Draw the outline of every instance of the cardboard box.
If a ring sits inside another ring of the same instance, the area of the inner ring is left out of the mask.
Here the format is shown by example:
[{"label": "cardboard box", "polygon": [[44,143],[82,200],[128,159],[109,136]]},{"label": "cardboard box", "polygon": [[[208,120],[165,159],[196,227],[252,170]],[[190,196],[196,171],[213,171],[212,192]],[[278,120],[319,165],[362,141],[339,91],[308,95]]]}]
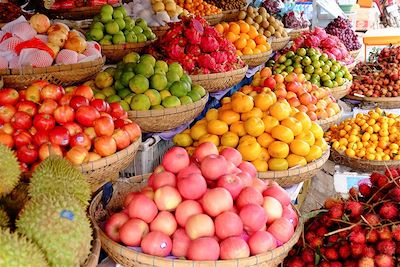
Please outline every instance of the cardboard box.
[{"label": "cardboard box", "polygon": [[369,29],[373,29],[378,27],[379,21],[379,11],[375,8],[359,8],[354,10],[356,13],[356,31],[365,31]]}]

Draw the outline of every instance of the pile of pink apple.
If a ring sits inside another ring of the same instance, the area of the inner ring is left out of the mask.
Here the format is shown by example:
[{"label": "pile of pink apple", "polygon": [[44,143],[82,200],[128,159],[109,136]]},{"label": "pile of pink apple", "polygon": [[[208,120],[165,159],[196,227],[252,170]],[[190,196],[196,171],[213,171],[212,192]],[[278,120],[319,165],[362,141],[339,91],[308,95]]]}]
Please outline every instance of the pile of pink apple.
[{"label": "pile of pink apple", "polygon": [[106,221],[104,230],[109,238],[125,245],[153,256],[185,258],[189,260],[203,261],[228,260],[244,258],[272,250],[291,240],[298,223],[298,216],[291,206],[290,198],[286,191],[275,183],[269,183],[256,178],[256,168],[250,163],[242,161],[241,153],[232,148],[224,148],[220,154],[214,144],[207,142],[198,146],[191,159],[184,148],[173,147],[164,155],[161,165],[156,168],[149,178],[148,185],[139,192],[131,192],[126,196],[122,211],[114,214]]},{"label": "pile of pink apple", "polygon": [[92,89],[86,85],[75,86],[66,88],[43,81],[37,81],[24,90],[18,91],[10,88],[0,89],[0,143],[5,145],[15,150],[23,171],[33,170],[37,165],[51,154],[63,156],[75,165],[97,160],[103,157],[109,156],[127,147],[141,136],[141,131],[138,125],[127,118],[127,114],[118,102],[110,104],[101,99],[94,99]]}]

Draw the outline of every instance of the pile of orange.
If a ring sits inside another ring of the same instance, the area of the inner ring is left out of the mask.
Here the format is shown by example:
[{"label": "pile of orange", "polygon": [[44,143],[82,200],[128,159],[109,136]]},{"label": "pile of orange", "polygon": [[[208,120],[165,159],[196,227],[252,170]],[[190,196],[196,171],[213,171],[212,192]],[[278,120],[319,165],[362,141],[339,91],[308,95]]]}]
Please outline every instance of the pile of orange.
[{"label": "pile of orange", "polygon": [[173,140],[176,145],[185,147],[191,154],[196,146],[204,142],[211,142],[221,149],[228,147],[236,148],[242,155],[243,159],[253,163],[259,172],[272,171],[279,171],[298,166],[303,166],[312,161],[319,159],[328,148],[323,136],[323,130],[319,125],[311,121],[307,114],[291,107],[286,100],[278,100],[271,90],[264,88],[262,92],[252,96],[241,92],[237,92],[221,101],[222,105],[219,109],[210,109],[204,118],[196,123],[193,127],[175,136]]},{"label": "pile of orange", "polygon": [[225,22],[220,23],[215,26],[217,31],[224,35],[228,40],[234,44],[237,50],[237,55],[251,55],[269,51],[271,47],[267,39],[263,34],[259,34],[255,27],[242,20],[237,22],[230,22],[229,24]]},{"label": "pile of orange", "polygon": [[350,157],[369,160],[375,160],[379,161],[384,160],[400,160],[399,147],[400,149],[400,133],[399,129],[400,125],[400,118],[398,115],[390,114],[385,114],[381,109],[377,108],[376,109],[369,111],[368,114],[357,114],[355,118],[347,119],[336,126],[331,127],[331,130],[325,134],[326,140],[332,143],[332,148]]},{"label": "pile of orange", "polygon": [[176,0],[177,4],[191,13],[195,15],[202,16],[207,16],[215,14],[219,14],[222,13],[222,10],[214,5],[210,4],[205,1],[201,0]]}]

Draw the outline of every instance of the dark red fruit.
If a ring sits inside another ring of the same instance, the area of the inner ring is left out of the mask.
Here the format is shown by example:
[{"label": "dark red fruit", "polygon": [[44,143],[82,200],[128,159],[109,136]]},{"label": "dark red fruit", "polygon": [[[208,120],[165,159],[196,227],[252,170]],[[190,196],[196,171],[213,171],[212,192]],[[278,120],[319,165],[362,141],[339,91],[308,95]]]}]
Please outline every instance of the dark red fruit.
[{"label": "dark red fruit", "polygon": [[374,259],[366,256],[365,256],[361,258],[358,263],[358,267],[374,267]]},{"label": "dark red fruit", "polygon": [[351,253],[354,258],[358,258],[358,257],[362,256],[365,245],[366,244],[357,243],[353,243],[355,244],[351,244]]},{"label": "dark red fruit", "polygon": [[370,197],[371,195],[371,188],[368,184],[364,183],[360,185],[359,186],[359,192],[365,197]]},{"label": "dark red fruit", "polygon": [[392,227],[392,231],[393,239],[397,241],[400,241],[400,225],[393,225]]},{"label": "dark red fruit", "polygon": [[392,257],[387,255],[381,254],[376,256],[375,257],[375,263],[377,267],[394,267],[394,261]]},{"label": "dark red fruit", "polygon": [[392,239],[392,234],[390,230],[386,225],[385,227],[378,229],[379,238],[382,240],[388,240]]},{"label": "dark red fruit", "polygon": [[343,204],[335,204],[334,206],[329,209],[329,216],[333,219],[340,219],[343,215]]},{"label": "dark red fruit", "polygon": [[290,267],[304,267],[305,265],[305,264],[301,259],[300,257],[295,257],[293,258],[287,262],[287,266]]},{"label": "dark red fruit", "polygon": [[393,188],[392,191],[391,189],[389,194],[392,199],[397,202],[400,202],[400,188]]},{"label": "dark red fruit", "polygon": [[379,211],[379,215],[383,218],[386,219],[391,220],[397,217],[399,211],[396,204],[389,202],[387,202],[383,204]]},{"label": "dark red fruit", "polygon": [[379,242],[377,246],[377,250],[382,254],[385,254],[391,256],[395,253],[396,249],[396,243],[390,240],[384,240],[380,242]]},{"label": "dark red fruit", "polygon": [[353,243],[357,243],[364,244],[366,241],[365,233],[362,231],[352,231],[349,237],[349,240]]},{"label": "dark red fruit", "polygon": [[350,212],[350,217],[357,218],[362,214],[364,209],[362,204],[359,202],[354,201],[350,201],[346,203],[346,211]]},{"label": "dark red fruit", "polygon": [[377,242],[379,238],[379,234],[378,234],[377,230],[373,229],[367,232],[366,237],[367,242],[372,243],[373,243]]},{"label": "dark red fruit", "polygon": [[363,215],[363,216],[368,223],[368,224],[372,226],[375,226],[381,223],[379,222],[381,221],[378,215],[371,213],[367,213],[369,214]]},{"label": "dark red fruit", "polygon": [[333,260],[331,261],[337,260],[339,256],[337,252],[334,248],[330,247],[328,248],[327,248],[324,254],[325,256],[328,260]]},{"label": "dark red fruit", "polygon": [[372,247],[365,247],[363,253],[364,256],[372,258],[375,256],[375,249]]},{"label": "dark red fruit", "polygon": [[350,255],[350,246],[346,244],[341,246],[340,245],[339,252],[339,256],[343,259],[347,259]]},{"label": "dark red fruit", "polygon": [[303,250],[302,255],[301,257],[304,262],[307,263],[313,263],[315,259],[315,255],[314,251],[308,248],[307,248]]}]

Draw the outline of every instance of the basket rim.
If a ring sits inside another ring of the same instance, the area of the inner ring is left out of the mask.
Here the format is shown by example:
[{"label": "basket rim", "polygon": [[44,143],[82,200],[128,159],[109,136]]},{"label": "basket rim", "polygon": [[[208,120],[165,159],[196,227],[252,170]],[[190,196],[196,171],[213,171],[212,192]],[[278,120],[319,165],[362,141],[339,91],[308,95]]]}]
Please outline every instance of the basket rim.
[{"label": "basket rim", "polygon": [[244,67],[230,71],[227,72],[217,73],[204,74],[188,75],[191,77],[192,81],[207,80],[213,80],[228,76],[236,75],[246,73],[248,69],[248,65],[245,65]]},{"label": "basket rim", "polygon": [[149,41],[137,43],[127,43],[114,45],[101,45],[102,51],[106,50],[110,52],[112,52],[112,50],[121,50],[133,48],[138,48],[147,46],[151,44],[157,40],[157,37],[156,39]]},{"label": "basket rim", "polygon": [[328,124],[336,121],[340,118],[341,118],[343,112],[343,108],[339,105],[340,109],[340,111],[336,114],[333,116],[329,118],[320,120],[316,120],[315,122],[320,125],[323,124]]},{"label": "basket rim", "polygon": [[221,12],[225,15],[228,14],[232,14],[238,12],[242,11],[240,10],[242,9],[232,9],[228,10],[224,10]]},{"label": "basket rim", "polygon": [[112,155],[98,159],[98,160],[82,164],[76,166],[81,172],[85,172],[104,167],[116,162],[117,162],[122,158],[132,153],[133,151],[138,150],[141,143],[141,140],[142,136],[139,136],[137,140],[136,140],[127,147],[117,152]]},{"label": "basket rim", "polygon": [[177,107],[167,108],[162,109],[158,110],[139,110],[135,111],[135,110],[128,111],[128,115],[137,118],[148,118],[175,114],[193,110],[203,106],[207,103],[209,96],[209,94],[206,90],[206,95],[205,95],[199,100],[195,102],[185,105]]},{"label": "basket rim", "polygon": [[290,169],[282,171],[276,171],[258,172],[258,178],[267,179],[275,179],[280,178],[287,179],[291,177],[292,176],[296,176],[300,174],[307,173],[316,169],[319,169],[328,160],[330,153],[330,149],[327,149],[322,155],[320,158],[313,161],[304,166],[296,167],[294,167]]},{"label": "basket rim", "polygon": [[400,105],[400,96],[394,97],[362,97],[351,95],[346,95],[346,98],[354,100],[364,101],[369,102],[381,103],[382,102],[399,102]]},{"label": "basket rim", "polygon": [[381,161],[375,160],[369,160],[354,158],[352,158],[337,150],[338,149],[331,148],[332,152],[332,153],[336,153],[342,157],[347,161],[349,162],[353,162],[361,165],[376,166],[389,166],[387,167],[394,166],[400,166],[400,160],[379,160]]},{"label": "basket rim", "polygon": [[349,89],[352,85],[352,81],[347,80],[344,84],[340,86],[334,87],[331,88],[322,86],[322,88],[329,89],[332,94],[335,91],[345,90]]},{"label": "basket rim", "polygon": [[303,28],[285,28],[285,30],[290,30],[288,33],[288,34],[293,33],[297,33],[307,31],[311,28],[309,27],[305,27]]},{"label": "basket rim", "polygon": [[[98,224],[95,218],[95,209],[100,203],[101,197],[102,199],[103,190],[100,190],[93,198],[90,204],[89,209],[89,215],[93,223],[93,225],[98,231],[100,235],[100,240],[103,238],[107,239],[107,241],[112,243],[113,246],[118,247],[119,252],[125,251],[136,255],[136,259],[139,254],[144,257],[148,257],[152,259],[156,259],[162,262],[173,262],[186,263],[194,266],[198,264],[202,266],[207,264],[211,264],[217,266],[218,262],[222,262],[225,264],[232,264],[232,266],[239,266],[241,260],[250,260],[254,259],[254,262],[259,262],[259,257],[269,256],[269,260],[270,260],[276,257],[276,254],[281,255],[287,252],[295,245],[303,230],[304,220],[297,208],[291,203],[292,206],[297,214],[299,219],[298,224],[293,235],[290,240],[281,246],[269,251],[265,253],[260,254],[241,259],[231,260],[205,261],[197,261],[177,259],[172,259],[161,257],[148,255],[144,253],[133,250],[110,239],[104,232]],[[149,174],[144,174],[142,175],[134,176],[123,180],[129,182],[128,179],[133,179],[138,180],[138,183],[141,183],[151,175]]]},{"label": "basket rim", "polygon": [[223,14],[222,10],[221,13],[208,15],[207,16],[203,16],[203,17],[205,20],[212,19],[217,19],[222,18],[224,14]]},{"label": "basket rim", "polygon": [[249,55],[242,55],[239,57],[243,60],[249,60],[256,59],[268,56],[272,54],[272,49],[268,50],[268,51],[257,54]]},{"label": "basket rim", "polygon": [[275,42],[275,44],[278,43],[289,42],[291,37],[289,36],[286,37],[274,38],[273,37],[271,41],[273,45]]},{"label": "basket rim", "polygon": [[67,71],[77,71],[77,70],[96,66],[100,65],[104,65],[106,58],[105,56],[101,56],[103,57],[87,62],[77,63],[73,64],[59,65],[55,65],[48,67],[43,68],[43,67],[38,68],[30,67],[24,67],[20,69],[1,69],[0,71],[0,75],[19,75],[38,74],[51,73]]},{"label": "basket rim", "polygon": [[163,25],[159,26],[149,26],[149,29],[150,27],[153,31],[153,29],[158,30],[168,30],[170,27],[167,25]]}]

